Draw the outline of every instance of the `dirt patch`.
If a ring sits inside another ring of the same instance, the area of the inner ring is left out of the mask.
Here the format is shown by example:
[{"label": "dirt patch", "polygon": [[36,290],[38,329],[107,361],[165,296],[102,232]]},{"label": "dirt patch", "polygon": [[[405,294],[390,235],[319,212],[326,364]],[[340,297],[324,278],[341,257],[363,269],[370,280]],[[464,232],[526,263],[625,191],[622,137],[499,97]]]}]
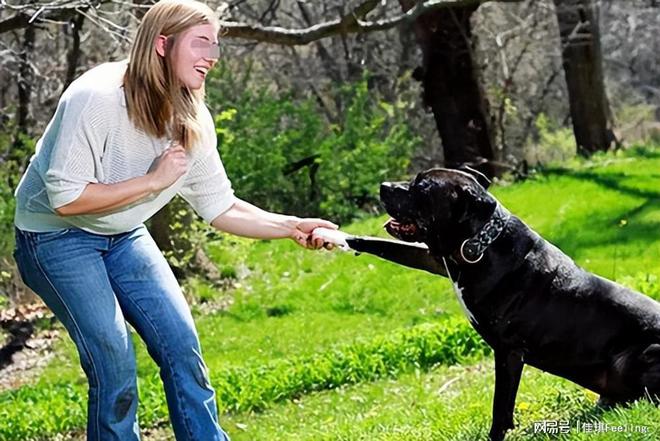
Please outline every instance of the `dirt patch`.
[{"label": "dirt patch", "polygon": [[0,369],[0,391],[17,388],[35,381],[40,375],[43,369],[54,356],[52,349],[53,345],[60,337],[60,330],[43,330],[26,341],[23,349],[13,354],[11,363],[2,369]]},{"label": "dirt patch", "polygon": [[0,310],[0,327],[3,331],[0,349],[0,390],[12,389],[17,388],[34,380],[53,356],[52,349],[53,344],[60,336],[60,331],[52,328],[53,320],[52,315],[41,302]]}]

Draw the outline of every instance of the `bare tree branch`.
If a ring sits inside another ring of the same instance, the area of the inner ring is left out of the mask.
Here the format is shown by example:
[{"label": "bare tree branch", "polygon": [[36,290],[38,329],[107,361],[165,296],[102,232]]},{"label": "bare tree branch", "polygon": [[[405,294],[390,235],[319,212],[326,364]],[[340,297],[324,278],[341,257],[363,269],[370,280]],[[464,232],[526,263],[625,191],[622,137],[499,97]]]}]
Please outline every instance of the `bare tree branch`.
[{"label": "bare tree branch", "polygon": [[110,0],[85,1],[87,0],[57,0],[50,2],[37,2],[29,4],[19,5],[12,5],[2,2],[3,9],[15,11],[15,14],[11,17],[0,21],[0,34],[38,24],[43,21],[67,21],[77,15],[80,9],[96,8],[104,3],[108,3]]},{"label": "bare tree branch", "polygon": [[[365,0],[352,10],[339,18],[302,29],[290,29],[273,26],[265,26],[226,21],[221,21],[225,36],[286,45],[304,45],[323,38],[339,34],[362,33],[389,29],[404,23],[413,21],[421,15],[438,9],[471,6],[489,1],[508,2],[518,2],[522,0],[433,0],[419,1],[416,6],[406,12],[396,16],[374,21],[365,21],[364,17],[382,3],[380,0]],[[0,34],[32,25],[42,21],[67,21],[88,8],[95,9],[106,3],[127,3],[119,0],[56,0],[49,2],[42,2],[26,5],[9,5],[3,2],[3,8],[17,12],[11,17],[0,21]],[[272,14],[279,1],[273,1],[268,11]]]},{"label": "bare tree branch", "polygon": [[[317,40],[334,35],[352,33],[362,33],[389,29],[404,23],[413,21],[421,15],[426,13],[444,8],[464,7],[495,0],[434,0],[420,1],[417,5],[406,12],[397,16],[371,22],[362,20],[364,16],[375,8],[380,2],[376,0],[367,0],[349,13],[338,19],[322,23],[302,29],[290,29],[279,27],[266,27],[228,21],[221,21],[225,36],[286,45],[304,45]],[[501,2],[518,2],[522,0],[496,0]]]},{"label": "bare tree branch", "polygon": [[75,7],[67,7],[46,13],[37,10],[31,13],[25,12],[18,12],[13,16],[0,22],[0,34],[16,30],[27,27],[35,23],[37,19],[41,20],[45,19],[61,21],[65,21],[75,15],[76,11]]}]

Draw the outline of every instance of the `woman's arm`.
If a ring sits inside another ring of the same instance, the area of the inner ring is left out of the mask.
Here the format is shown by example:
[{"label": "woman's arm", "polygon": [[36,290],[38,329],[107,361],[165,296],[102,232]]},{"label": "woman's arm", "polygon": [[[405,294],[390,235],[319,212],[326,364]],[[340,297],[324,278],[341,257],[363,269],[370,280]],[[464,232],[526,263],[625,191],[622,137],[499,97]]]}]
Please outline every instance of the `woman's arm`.
[{"label": "woman's arm", "polygon": [[170,186],[187,171],[187,160],[184,148],[179,145],[165,150],[157,160],[152,170],[143,176],[112,184],[105,184],[91,183],[87,185],[79,197],[70,203],[54,209],[60,216],[67,216],[104,213],[133,203],[153,193],[158,192]]},{"label": "woman's arm", "polygon": [[268,212],[242,200],[238,199],[230,209],[214,219],[211,223],[213,227],[226,232],[240,236],[258,239],[268,239],[291,238],[300,245],[307,248],[319,248],[323,246],[323,238],[312,238],[311,233],[317,227],[336,229],[337,225],[321,219],[302,219],[294,216],[290,216]]}]

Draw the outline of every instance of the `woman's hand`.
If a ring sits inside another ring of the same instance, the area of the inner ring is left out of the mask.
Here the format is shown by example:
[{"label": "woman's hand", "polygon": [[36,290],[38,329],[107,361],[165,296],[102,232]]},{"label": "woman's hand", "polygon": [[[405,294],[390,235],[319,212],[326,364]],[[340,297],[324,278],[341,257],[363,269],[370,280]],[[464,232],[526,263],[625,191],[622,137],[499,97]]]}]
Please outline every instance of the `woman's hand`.
[{"label": "woman's hand", "polygon": [[164,189],[170,186],[186,173],[188,165],[185,149],[178,144],[165,150],[154,162],[151,168],[146,175],[133,178],[120,182],[111,184],[93,183],[88,184],[78,198],[63,206],[54,208],[56,213],[61,216],[68,216],[104,213],[126,206]]},{"label": "woman's hand", "polygon": [[291,236],[293,240],[301,246],[310,249],[318,249],[324,247],[327,249],[332,249],[334,245],[325,242],[323,238],[319,237],[315,237],[312,233],[315,228],[322,227],[335,230],[339,227],[331,222],[322,219],[312,218],[306,218],[302,219],[299,219],[295,228]]},{"label": "woman's hand", "polygon": [[331,249],[332,245],[326,244],[323,238],[314,236],[312,233],[315,228],[320,227],[336,230],[338,226],[331,222],[325,220],[313,218],[299,218],[265,211],[247,202],[237,198],[234,204],[226,211],[212,221],[211,225],[219,230],[245,237],[261,239],[271,239],[290,238],[304,248],[315,249],[325,247]]},{"label": "woman's hand", "polygon": [[154,165],[147,175],[150,177],[151,192],[158,192],[172,185],[182,176],[188,171],[188,161],[185,150],[181,145],[177,144],[168,148],[155,160]]}]

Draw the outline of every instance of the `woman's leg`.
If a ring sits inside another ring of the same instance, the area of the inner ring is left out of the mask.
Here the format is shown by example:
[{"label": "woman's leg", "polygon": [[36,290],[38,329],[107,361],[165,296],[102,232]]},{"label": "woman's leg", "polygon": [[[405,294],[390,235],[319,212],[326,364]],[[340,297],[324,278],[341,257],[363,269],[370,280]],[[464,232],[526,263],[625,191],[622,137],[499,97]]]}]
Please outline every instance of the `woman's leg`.
[{"label": "woman's leg", "polygon": [[87,439],[91,441],[139,441],[139,430],[136,418],[137,399],[135,357],[130,336],[121,310],[112,289],[102,256],[111,241],[107,237],[88,234],[80,230],[73,229],[47,233],[34,233],[17,231],[15,257],[24,282],[39,295],[64,325],[75,343],[79,352],[81,364],[87,376],[89,385]]},{"label": "woman's leg", "polygon": [[198,337],[189,307],[173,274],[162,254],[145,228],[141,227],[114,244],[110,252],[104,257],[111,282],[126,318],[142,337],[151,355],[159,366],[167,398],[171,421],[178,441],[227,441],[228,437],[219,426],[214,391],[209,382],[207,369],[202,358]]}]

